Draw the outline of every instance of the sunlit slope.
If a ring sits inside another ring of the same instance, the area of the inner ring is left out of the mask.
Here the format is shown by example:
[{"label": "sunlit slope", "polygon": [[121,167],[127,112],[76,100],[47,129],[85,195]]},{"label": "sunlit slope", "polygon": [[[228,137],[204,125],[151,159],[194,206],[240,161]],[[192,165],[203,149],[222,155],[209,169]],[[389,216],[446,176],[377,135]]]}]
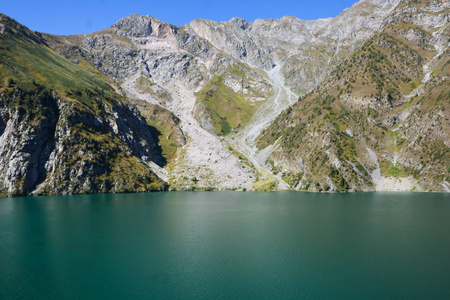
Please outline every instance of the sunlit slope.
[{"label": "sunlit slope", "polygon": [[0,15],[3,34],[0,35],[0,173],[3,179],[0,183],[0,193],[7,195],[25,195],[30,193],[57,194],[143,191],[163,189],[165,185],[153,172],[150,165],[155,164],[163,165],[163,160],[153,140],[152,129],[138,111],[127,104],[101,76],[68,62],[48,47],[39,33],[31,31],[4,15]]},{"label": "sunlit slope", "polygon": [[[437,190],[448,191],[450,165],[449,132],[450,91],[449,86],[449,44],[448,9],[430,12],[430,5],[419,1],[414,4],[404,2],[395,11],[382,30],[367,41],[346,60],[339,65],[323,83],[278,117],[259,139],[259,147],[263,149],[270,145],[277,147],[269,159],[275,170],[283,173],[286,180],[296,188],[310,190],[398,190]],[[430,21],[419,23],[427,17],[435,20],[431,28]]]}]

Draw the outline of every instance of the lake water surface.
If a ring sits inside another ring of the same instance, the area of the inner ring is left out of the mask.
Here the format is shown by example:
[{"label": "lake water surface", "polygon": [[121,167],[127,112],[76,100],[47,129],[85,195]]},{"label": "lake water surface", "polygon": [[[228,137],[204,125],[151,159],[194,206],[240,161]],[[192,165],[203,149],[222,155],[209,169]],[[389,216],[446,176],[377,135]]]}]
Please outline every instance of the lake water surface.
[{"label": "lake water surface", "polygon": [[136,298],[183,299],[450,299],[450,194],[392,193],[320,194],[293,192],[168,192],[145,194],[0,198],[0,299],[115,299]]}]

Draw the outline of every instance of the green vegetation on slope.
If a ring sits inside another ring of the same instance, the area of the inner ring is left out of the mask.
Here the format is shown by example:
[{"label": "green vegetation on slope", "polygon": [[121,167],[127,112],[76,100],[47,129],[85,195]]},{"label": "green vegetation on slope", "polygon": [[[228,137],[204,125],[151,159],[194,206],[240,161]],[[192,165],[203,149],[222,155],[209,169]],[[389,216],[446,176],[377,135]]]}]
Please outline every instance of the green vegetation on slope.
[{"label": "green vegetation on slope", "polygon": [[[370,170],[374,167],[367,154],[366,147],[373,149],[378,154],[382,174],[386,176],[399,177],[411,176],[419,180],[424,187],[436,189],[446,177],[445,167],[450,160],[449,147],[443,142],[450,131],[447,110],[450,109],[448,84],[449,68],[449,49],[433,64],[434,70],[431,80],[422,87],[424,93],[410,98],[404,98],[420,85],[424,74],[422,66],[435,55],[434,47],[428,43],[433,40],[430,32],[398,17],[381,32],[376,34],[337,67],[324,82],[279,116],[261,135],[257,146],[262,149],[279,141],[279,146],[270,159],[277,170],[284,173],[284,178],[297,178],[303,175],[302,188],[309,190],[321,190],[332,180],[337,190],[366,188],[371,186]],[[307,170],[298,170],[297,162],[301,158]],[[400,162],[394,163],[394,157],[401,158]],[[315,187],[314,181],[319,183],[321,187]],[[409,33],[409,40],[405,37]]]},{"label": "green vegetation on slope", "polygon": [[[88,90],[76,92],[78,99],[67,102],[63,99],[60,100],[66,103],[61,111],[51,91],[43,86],[36,84],[31,88],[25,89],[18,86],[6,89],[1,93],[2,105],[6,105],[13,116],[20,115],[20,124],[26,124],[24,132],[17,132],[20,145],[9,145],[12,151],[17,151],[25,153],[32,153],[51,149],[57,144],[65,151],[57,153],[54,163],[55,167],[51,173],[42,169],[38,170],[40,179],[32,184],[27,183],[28,174],[23,181],[18,182],[15,189],[11,194],[0,189],[0,195],[27,195],[40,183],[44,181],[37,194],[69,193],[73,194],[96,193],[140,192],[155,191],[163,189],[165,185],[139,158],[131,146],[109,129],[106,118],[111,118],[111,112],[103,104],[107,101],[113,110],[123,114],[129,113],[128,108],[125,104],[119,103],[113,99]],[[37,139],[46,139],[46,146],[37,147],[41,141]],[[35,172],[29,163],[27,174]],[[86,105],[85,98],[89,98],[94,104]],[[150,133],[150,128],[145,126],[140,130],[146,130]],[[138,140],[141,136],[133,136]],[[47,174],[51,176],[46,178]]]},{"label": "green vegetation on slope", "polygon": [[257,106],[244,100],[243,97],[238,94],[232,89],[223,83],[223,76],[215,76],[212,80],[207,83],[201,91],[197,93],[197,100],[204,105],[207,109],[211,118],[214,123],[214,132],[219,135],[225,135],[244,126],[249,120],[256,110]]},{"label": "green vegetation on slope", "polygon": [[45,45],[40,33],[33,32],[9,18],[1,14],[2,18],[2,22],[5,26],[5,31],[0,37],[0,74],[2,74],[2,82],[4,86],[7,82],[7,78],[11,78],[25,87],[31,87],[33,81],[46,86],[59,92],[64,92],[72,89],[79,90],[87,88],[92,89],[96,88],[102,90],[109,95],[113,95],[114,91],[109,85],[102,80],[67,61],[51,49]]},{"label": "green vegetation on slope", "polygon": [[166,163],[169,162],[174,158],[179,147],[183,146],[186,143],[185,138],[179,126],[180,122],[179,118],[175,116],[172,112],[154,104],[142,100],[134,99],[129,99],[130,103],[136,106],[144,117],[146,118],[149,125],[153,128],[153,136],[155,140],[161,148],[162,155]]},{"label": "green vegetation on slope", "polygon": [[[11,148],[3,156],[15,151],[24,155],[23,163],[29,175],[37,172],[39,179],[27,175],[22,181],[12,177],[15,189],[12,193],[0,189],[0,193],[7,195],[27,195],[41,182],[38,193],[46,194],[63,193],[77,194],[82,193],[139,192],[165,189],[166,185],[154,174],[141,157],[147,156],[161,165],[161,149],[154,149],[152,134],[158,131],[147,123],[122,97],[115,93],[112,87],[103,80],[103,76],[95,70],[88,70],[92,66],[86,62],[79,63],[87,71],[65,60],[46,45],[40,33],[33,32],[6,16],[1,15],[1,22],[5,27],[4,33],[0,35],[0,106],[5,107],[9,110],[5,120],[0,115],[0,124],[15,122],[23,129],[15,128],[16,133],[6,139],[20,141],[15,145],[6,145]],[[54,167],[51,171],[44,169],[40,162],[37,167],[32,161],[34,154],[41,152],[41,160],[47,159],[52,150],[55,154],[52,163]],[[56,145],[65,151],[59,151]],[[17,117],[21,119],[9,120]]]}]

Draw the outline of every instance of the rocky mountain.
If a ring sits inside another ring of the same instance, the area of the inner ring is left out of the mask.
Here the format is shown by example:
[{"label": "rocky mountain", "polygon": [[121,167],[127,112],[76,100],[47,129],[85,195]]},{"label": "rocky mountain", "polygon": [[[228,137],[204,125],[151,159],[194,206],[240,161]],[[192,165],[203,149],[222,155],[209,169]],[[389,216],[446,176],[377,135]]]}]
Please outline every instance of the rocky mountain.
[{"label": "rocky mountain", "polygon": [[[4,79],[3,104],[14,98],[15,85],[7,83],[9,79],[19,84],[34,79],[33,93],[41,93],[44,87],[52,90],[56,103],[55,109],[42,108],[49,117],[42,130],[47,131],[63,119],[60,114],[74,114],[71,108],[67,113],[59,103],[71,97],[89,109],[94,121],[81,118],[69,125],[56,125],[58,129],[100,120],[101,132],[122,141],[137,164],[158,177],[147,181],[166,182],[175,189],[298,189],[316,191],[380,190],[426,190],[449,191],[448,84],[449,1],[361,0],[334,18],[308,21],[287,17],[249,22],[236,17],[225,23],[197,19],[179,28],[150,16],[132,15],[124,18],[105,30],[85,35],[63,36],[35,33],[23,28],[25,37],[10,29],[13,21],[3,15],[1,22],[1,49],[17,62],[11,67],[8,60],[2,60],[0,73]],[[58,176],[46,161],[54,158],[63,138],[49,138],[51,146],[42,145],[42,158],[37,159],[38,178],[24,193],[40,190],[50,193],[89,192],[101,192],[103,176],[83,171],[80,179],[71,178],[72,187],[50,180]],[[84,79],[77,89],[67,87],[76,85],[48,74],[21,68],[31,52],[26,46],[7,50],[4,45],[17,43],[17,36],[50,52],[54,61],[42,61],[51,65],[57,60],[63,69],[74,70],[73,81]],[[118,112],[129,128],[109,125]],[[9,151],[1,150],[3,161],[10,161]],[[115,103],[127,111],[112,109],[109,103]],[[2,170],[17,170],[18,166],[4,166]],[[107,155],[103,160],[107,166],[112,162]],[[80,162],[89,156],[80,152]],[[27,76],[16,77],[17,69]],[[24,108],[38,103],[29,100]],[[67,139],[74,133],[65,130]],[[90,186],[87,178],[96,178]],[[136,120],[130,123],[131,111]],[[138,188],[129,184],[127,190]]]},{"label": "rocky mountain", "polygon": [[33,32],[7,17],[1,14],[0,57],[0,176],[0,194],[5,195],[98,193],[162,190],[168,186],[153,172],[163,166],[164,162],[152,133],[152,129],[136,108],[131,106],[120,96],[99,76],[89,73],[65,60],[47,46],[40,33]]},{"label": "rocky mountain", "polygon": [[387,19],[382,28],[350,56],[338,65],[324,82],[279,116],[260,138],[258,143],[259,147],[274,149],[268,159],[274,169],[283,173],[284,178],[299,189],[310,190],[436,190],[449,191],[450,154],[449,147],[449,58],[449,2],[402,1]]},{"label": "rocky mountain", "polygon": [[306,21],[293,17],[284,17],[280,19],[256,20],[252,24],[236,17],[227,22],[217,22],[202,20],[195,20],[185,26],[188,32],[195,34],[210,42],[217,48],[250,65],[268,72],[279,65],[281,77],[285,79],[285,83],[298,93],[302,93],[314,87],[325,78],[329,71],[340,58],[344,57],[356,47],[380,28],[384,19],[400,1],[373,0],[358,2],[350,8],[345,10],[337,18],[322,19],[311,21]]}]

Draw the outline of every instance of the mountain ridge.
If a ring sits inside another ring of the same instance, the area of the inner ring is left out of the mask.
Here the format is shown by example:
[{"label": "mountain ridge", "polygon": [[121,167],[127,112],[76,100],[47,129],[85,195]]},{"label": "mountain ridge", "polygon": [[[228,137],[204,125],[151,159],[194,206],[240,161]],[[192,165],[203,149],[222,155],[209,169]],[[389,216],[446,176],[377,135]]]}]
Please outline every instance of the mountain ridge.
[{"label": "mountain ridge", "polygon": [[150,164],[155,163],[163,166],[163,159],[159,153],[151,131],[138,111],[127,103],[100,75],[89,73],[65,60],[48,47],[40,33],[33,32],[6,16],[0,15],[4,30],[0,37],[0,154],[1,194],[15,196],[33,194],[69,194],[160,190],[168,187],[154,173]]},{"label": "mountain ridge", "polygon": [[[153,169],[175,189],[298,189],[314,191],[381,190],[436,190],[449,191],[448,174],[448,128],[442,124],[448,116],[446,89],[448,30],[448,1],[363,0],[356,3],[334,18],[306,21],[287,16],[279,19],[258,19],[250,23],[237,17],[223,23],[199,19],[180,27],[169,24],[152,17],[134,14],[123,18],[105,30],[83,35],[61,36],[42,34],[43,42],[67,60],[105,81],[146,116],[157,119],[161,113],[169,123],[147,120],[165,134],[157,140],[167,157],[165,169]],[[402,145],[413,138],[406,127],[409,114],[423,121],[425,112],[442,109],[441,119],[432,121],[438,129],[431,132],[424,140],[438,141],[431,152],[422,146],[413,151]],[[410,166],[418,167],[425,153],[440,159],[427,160],[427,171],[411,171]],[[417,110],[410,112],[409,107],[418,107],[413,100],[424,94],[428,96]],[[319,154],[328,153],[322,157],[304,155],[305,151]],[[325,141],[326,152],[318,146],[317,140]],[[319,116],[326,115],[327,119],[318,124]],[[375,149],[372,140],[378,141],[379,149]],[[406,52],[412,59],[402,59]],[[363,107],[374,114],[368,116]],[[306,108],[306,117],[299,117]],[[306,145],[300,146],[299,140],[304,140]],[[359,64],[369,70],[364,73]],[[433,98],[437,104],[429,106]],[[380,120],[380,113],[387,116]]]}]

